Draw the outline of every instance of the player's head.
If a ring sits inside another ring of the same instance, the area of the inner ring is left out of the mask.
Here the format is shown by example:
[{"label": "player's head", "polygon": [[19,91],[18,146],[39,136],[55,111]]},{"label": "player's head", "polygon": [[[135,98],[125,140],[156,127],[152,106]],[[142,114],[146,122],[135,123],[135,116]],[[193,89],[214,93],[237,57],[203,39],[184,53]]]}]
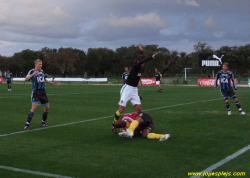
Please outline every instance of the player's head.
[{"label": "player's head", "polygon": [[225,62],[224,62],[222,66],[223,71],[227,71],[229,68],[229,63]]},{"label": "player's head", "polygon": [[158,69],[156,67],[155,70],[156,74],[158,71]]},{"label": "player's head", "polygon": [[10,70],[7,70],[7,73],[10,73]]},{"label": "player's head", "polygon": [[[147,57],[146,55],[139,55],[135,61],[135,63],[139,63],[139,62]],[[141,64],[140,67],[144,67],[145,66],[145,62],[144,64]]]},{"label": "player's head", "polygon": [[129,71],[128,67],[125,67],[125,72],[128,72]]},{"label": "player's head", "polygon": [[40,59],[36,59],[34,62],[35,66],[35,69],[40,71],[42,67],[42,61]]},{"label": "player's head", "polygon": [[119,120],[117,121],[112,125],[116,128],[122,128],[126,126],[126,122],[121,120]]}]

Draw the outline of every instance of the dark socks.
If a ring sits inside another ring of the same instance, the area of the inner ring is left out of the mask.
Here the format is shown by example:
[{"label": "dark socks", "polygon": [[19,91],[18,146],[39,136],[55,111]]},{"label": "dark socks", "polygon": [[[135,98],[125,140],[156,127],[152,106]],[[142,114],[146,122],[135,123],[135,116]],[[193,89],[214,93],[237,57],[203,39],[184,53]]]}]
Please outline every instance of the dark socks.
[{"label": "dark socks", "polygon": [[230,107],[229,103],[225,103],[225,105],[228,111],[230,111]]},{"label": "dark socks", "polygon": [[30,111],[28,115],[27,122],[26,121],[26,126],[30,126],[29,125],[33,117],[34,113]]},{"label": "dark socks", "polygon": [[45,124],[46,121],[48,116],[48,112],[43,112],[43,117],[42,124]]},{"label": "dark socks", "polygon": [[239,101],[234,103],[236,104],[236,107],[240,110],[238,111],[242,112],[242,109]]}]

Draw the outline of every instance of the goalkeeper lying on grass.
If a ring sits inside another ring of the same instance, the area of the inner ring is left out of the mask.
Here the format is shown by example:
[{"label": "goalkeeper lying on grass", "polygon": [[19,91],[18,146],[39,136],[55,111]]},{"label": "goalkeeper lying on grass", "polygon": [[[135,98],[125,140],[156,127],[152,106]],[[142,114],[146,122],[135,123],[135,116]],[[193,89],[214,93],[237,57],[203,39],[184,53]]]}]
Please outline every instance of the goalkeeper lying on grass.
[{"label": "goalkeeper lying on grass", "polygon": [[168,134],[160,134],[152,133],[154,126],[153,119],[149,114],[145,113],[140,113],[142,114],[125,114],[122,118],[121,120],[115,122],[113,126],[116,128],[120,128],[120,131],[119,136],[124,137],[128,137],[132,138],[136,133],[141,134],[144,138],[153,139],[159,139],[159,141],[165,141],[171,136]]}]

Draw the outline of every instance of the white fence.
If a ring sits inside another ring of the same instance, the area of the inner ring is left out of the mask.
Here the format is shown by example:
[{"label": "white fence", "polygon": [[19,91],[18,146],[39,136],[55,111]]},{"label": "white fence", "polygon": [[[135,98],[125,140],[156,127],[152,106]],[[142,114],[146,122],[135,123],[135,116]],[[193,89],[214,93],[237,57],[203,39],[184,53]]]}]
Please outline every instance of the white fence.
[{"label": "white fence", "polygon": [[[90,78],[86,79],[82,78],[47,78],[48,81],[52,81],[67,82],[106,82],[108,81],[107,78]],[[13,78],[13,81],[25,81],[25,78]]]}]

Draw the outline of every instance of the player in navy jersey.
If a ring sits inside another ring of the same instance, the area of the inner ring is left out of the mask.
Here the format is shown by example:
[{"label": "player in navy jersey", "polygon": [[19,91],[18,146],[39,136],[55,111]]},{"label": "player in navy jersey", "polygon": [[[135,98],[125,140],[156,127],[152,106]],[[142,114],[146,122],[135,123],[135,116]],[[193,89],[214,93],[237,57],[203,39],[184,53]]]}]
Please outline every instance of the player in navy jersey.
[{"label": "player in navy jersey", "polygon": [[[138,94],[138,88],[137,88],[139,81],[141,77],[142,70],[141,70],[144,66],[146,62],[150,60],[155,58],[158,53],[156,53],[153,55],[149,57],[144,56],[143,53],[143,49],[141,44],[139,44],[140,53],[139,57],[135,60],[134,64],[131,66],[127,80],[125,86],[124,84],[120,92],[120,94],[119,108],[115,113],[114,121],[113,123],[117,121],[119,118],[122,112],[125,110],[127,102],[130,101],[131,103],[134,107],[137,114],[140,114],[142,110],[141,107],[141,103],[140,98]],[[117,132],[114,126],[112,124],[112,131],[113,133],[117,133]]]},{"label": "player in navy jersey", "polygon": [[[230,71],[228,70],[229,68],[229,64],[227,63],[223,63],[222,68],[223,69],[219,71],[216,76],[214,86],[216,90],[218,88],[217,84],[217,80],[219,79],[220,85],[221,94],[222,94],[225,104],[226,107],[228,111],[228,115],[231,115],[231,111],[229,103],[229,97],[233,99],[238,109],[239,109],[240,115],[244,115],[246,114],[242,109],[240,103],[237,98],[236,96],[237,90],[237,85],[234,78],[234,74]],[[233,82],[234,90],[233,89],[231,85],[231,81]]]},{"label": "player in navy jersey", "polygon": [[129,74],[129,70],[128,67],[125,67],[125,71],[122,75],[122,81],[123,83],[121,84],[125,85],[126,84],[126,80],[127,80]]},{"label": "player in navy jersey", "polygon": [[12,87],[12,79],[13,81],[12,72],[11,74],[9,70],[8,70],[5,77],[6,77],[7,84],[8,90],[9,91],[11,91]]},{"label": "player in navy jersey", "polygon": [[30,111],[29,112],[26,124],[24,128],[24,130],[29,130],[30,123],[37,108],[39,104],[43,105],[44,107],[43,115],[42,118],[42,122],[41,126],[43,127],[47,127],[46,121],[48,116],[49,108],[49,103],[45,89],[45,83],[51,84],[57,86],[61,83],[57,82],[51,82],[46,79],[47,77],[44,73],[42,69],[42,61],[39,59],[38,59],[34,61],[35,67],[35,68],[30,70],[27,75],[25,79],[25,81],[29,81],[29,79],[32,83],[32,90],[31,99],[32,107]]}]

